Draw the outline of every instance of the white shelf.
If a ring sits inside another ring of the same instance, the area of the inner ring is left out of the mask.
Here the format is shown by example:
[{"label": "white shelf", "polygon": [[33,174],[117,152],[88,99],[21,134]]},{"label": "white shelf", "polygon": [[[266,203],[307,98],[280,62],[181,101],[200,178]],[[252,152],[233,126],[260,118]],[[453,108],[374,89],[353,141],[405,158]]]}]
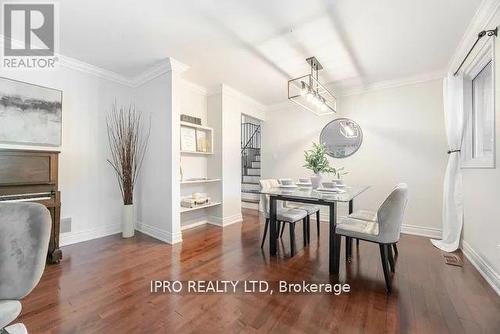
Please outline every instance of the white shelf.
[{"label": "white shelf", "polygon": [[213,202],[204,205],[200,205],[192,208],[181,207],[180,213],[188,212],[200,209],[207,208],[219,205],[222,203],[220,202]]},{"label": "white shelf", "polygon": [[185,126],[195,128],[211,131],[213,131],[213,128],[200,125],[194,124],[195,123],[185,122],[181,121],[180,124],[181,126]]},{"label": "white shelf", "polygon": [[180,181],[180,184],[192,184],[205,183],[209,183],[221,181],[221,179],[201,179],[199,180],[188,180]]},{"label": "white shelf", "polygon": [[191,154],[198,155],[196,154],[203,155],[211,155],[215,153],[211,152],[207,152],[191,151],[182,151],[181,149],[180,153],[183,154]]}]

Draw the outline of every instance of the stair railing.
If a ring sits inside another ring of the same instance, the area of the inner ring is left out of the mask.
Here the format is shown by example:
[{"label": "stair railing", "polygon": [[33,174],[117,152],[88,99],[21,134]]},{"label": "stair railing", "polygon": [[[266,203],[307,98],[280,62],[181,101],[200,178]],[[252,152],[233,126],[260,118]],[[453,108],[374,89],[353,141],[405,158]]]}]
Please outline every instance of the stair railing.
[{"label": "stair railing", "polygon": [[258,125],[251,123],[243,123],[241,124],[242,130],[242,134],[241,149],[242,153],[247,148],[252,148],[256,149],[259,148],[260,150],[260,125]]},{"label": "stair railing", "polygon": [[255,158],[255,156],[260,155],[261,142],[260,133],[260,126],[252,123],[241,123],[241,150],[242,164],[241,162],[242,170],[242,183],[244,179],[244,176],[248,176],[248,169],[252,167],[252,162]]}]

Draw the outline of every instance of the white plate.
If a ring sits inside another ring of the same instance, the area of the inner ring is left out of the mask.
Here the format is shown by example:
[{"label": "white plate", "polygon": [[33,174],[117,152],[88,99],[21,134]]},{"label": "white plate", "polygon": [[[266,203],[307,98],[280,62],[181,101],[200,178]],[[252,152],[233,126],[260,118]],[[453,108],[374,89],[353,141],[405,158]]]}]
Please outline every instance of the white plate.
[{"label": "white plate", "polygon": [[347,190],[336,188],[317,188],[316,190],[321,192],[325,192],[340,193],[345,193],[346,191]]},{"label": "white plate", "polygon": [[305,187],[312,186],[312,183],[303,183],[297,182],[296,185],[299,186]]},{"label": "white plate", "polygon": [[280,184],[279,187],[282,188],[297,188],[297,185],[294,184],[290,185],[284,185]]}]

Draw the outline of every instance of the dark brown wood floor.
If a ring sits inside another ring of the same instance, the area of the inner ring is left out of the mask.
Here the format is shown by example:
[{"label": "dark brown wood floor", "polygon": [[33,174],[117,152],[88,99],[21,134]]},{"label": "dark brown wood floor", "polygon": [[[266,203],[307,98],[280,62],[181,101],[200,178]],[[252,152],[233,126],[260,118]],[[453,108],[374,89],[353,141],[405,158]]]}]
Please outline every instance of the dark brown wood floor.
[{"label": "dark brown wood floor", "polygon": [[445,265],[440,252],[425,238],[405,235],[400,242],[393,292],[391,296],[386,295],[377,245],[362,242],[358,251],[354,246],[352,263],[346,264],[342,257],[340,280],[350,283],[352,292],[343,295],[237,294],[226,295],[212,294],[199,295],[191,294],[153,294],[149,292],[150,280],[277,280],[329,282],[327,224],[322,224],[321,241],[317,242],[315,223],[312,227],[312,237],[310,247],[302,248],[301,226],[297,225],[297,245],[299,250],[294,258],[288,258],[288,232],[284,235],[279,258],[269,258],[267,244],[264,253],[260,249],[260,239],[263,229],[254,211],[245,211],[243,224],[236,224],[223,229],[213,226],[204,226],[184,233],[184,242],[173,247],[141,234],[125,241],[117,235],[65,247],[62,264],[47,267],[41,282],[24,301],[21,321],[25,323],[30,333],[264,333],[395,333],[500,333],[500,299],[466,259],[463,268]]}]

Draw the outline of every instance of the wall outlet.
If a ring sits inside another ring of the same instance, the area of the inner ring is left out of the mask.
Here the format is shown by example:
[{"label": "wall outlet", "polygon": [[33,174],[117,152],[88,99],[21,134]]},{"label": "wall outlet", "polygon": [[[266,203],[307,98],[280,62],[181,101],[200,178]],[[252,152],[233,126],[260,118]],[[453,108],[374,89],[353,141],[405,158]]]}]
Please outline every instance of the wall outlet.
[{"label": "wall outlet", "polygon": [[72,226],[72,220],[69,216],[68,218],[62,218],[60,222],[60,233],[66,233],[71,232]]}]

